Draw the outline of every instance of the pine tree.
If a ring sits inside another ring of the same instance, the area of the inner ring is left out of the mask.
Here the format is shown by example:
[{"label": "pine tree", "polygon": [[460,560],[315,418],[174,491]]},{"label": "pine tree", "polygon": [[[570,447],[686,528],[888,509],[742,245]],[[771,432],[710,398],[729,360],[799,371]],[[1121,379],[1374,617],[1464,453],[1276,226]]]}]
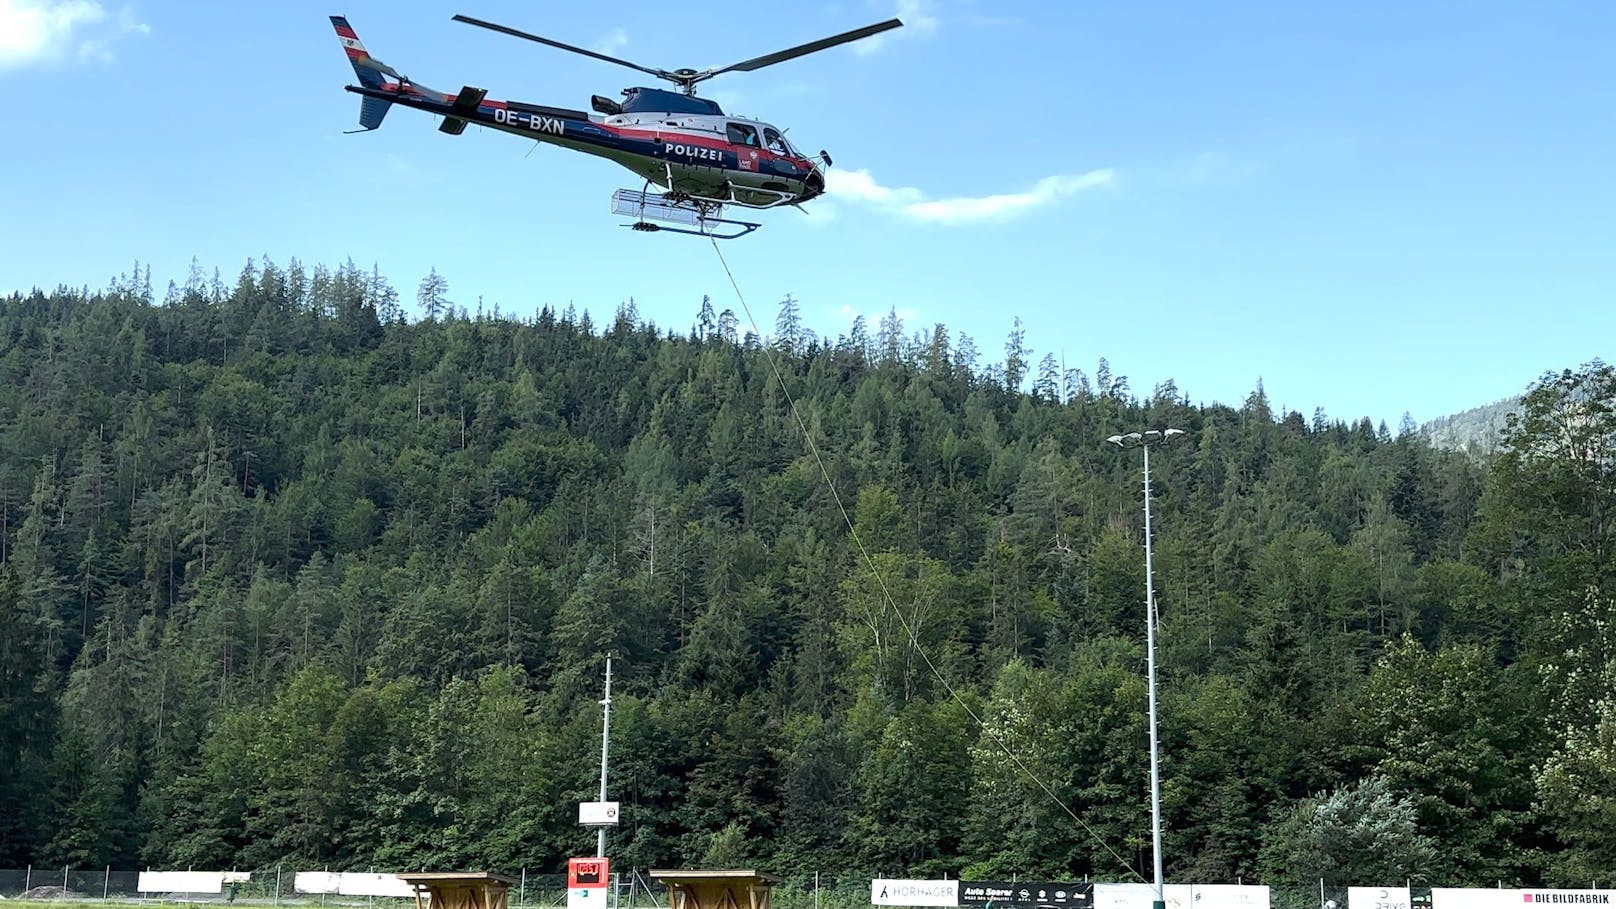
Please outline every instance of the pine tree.
[{"label": "pine tree", "polygon": [[448,287],[447,282],[433,267],[420,283],[417,295],[417,303],[427,321],[438,321],[440,317],[449,318],[453,313],[453,306],[446,297]]}]

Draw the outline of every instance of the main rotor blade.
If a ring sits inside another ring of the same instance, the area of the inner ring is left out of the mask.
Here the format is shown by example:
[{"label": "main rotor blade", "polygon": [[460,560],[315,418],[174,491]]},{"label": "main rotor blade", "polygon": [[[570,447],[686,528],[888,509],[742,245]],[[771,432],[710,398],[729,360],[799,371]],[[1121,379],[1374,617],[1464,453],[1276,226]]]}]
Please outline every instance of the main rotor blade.
[{"label": "main rotor blade", "polygon": [[667,77],[664,71],[645,67],[635,63],[505,26],[460,14],[455,14],[453,20],[543,44],[556,48],[634,69],[657,77]]},{"label": "main rotor blade", "polygon": [[723,73],[734,71],[748,72],[845,43],[858,40],[902,26],[901,20],[895,18],[889,20],[752,59],[701,74],[704,79]]}]

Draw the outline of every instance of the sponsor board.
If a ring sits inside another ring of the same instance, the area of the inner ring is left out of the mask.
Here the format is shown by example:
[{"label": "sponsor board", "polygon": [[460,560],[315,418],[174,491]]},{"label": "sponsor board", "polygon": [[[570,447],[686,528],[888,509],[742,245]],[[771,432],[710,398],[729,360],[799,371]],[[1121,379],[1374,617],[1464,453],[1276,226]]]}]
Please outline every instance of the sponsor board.
[{"label": "sponsor board", "polygon": [[587,826],[616,826],[619,822],[620,806],[618,802],[609,801],[607,802],[585,802],[579,803],[579,824]]},{"label": "sponsor board", "polygon": [[[1022,909],[1152,909],[1156,891],[1151,884],[1096,884],[1085,882],[874,879],[871,883],[871,904],[877,906],[950,907]],[[1266,886],[1244,885],[1198,885],[1178,884],[1164,886],[1164,899],[1169,909],[1270,909],[1270,889]]]},{"label": "sponsor board", "polygon": [[[1168,884],[1163,886],[1163,898],[1167,909],[1270,909],[1270,891],[1267,886],[1253,885],[1208,885]],[[1152,884],[1094,884],[1093,909],[1150,909],[1155,897],[1155,889]]]},{"label": "sponsor board", "polygon": [[394,874],[386,873],[342,873],[338,882],[337,894],[341,895],[410,898],[414,896],[414,888]]},{"label": "sponsor board", "polygon": [[414,896],[414,889],[407,883],[392,873],[375,873],[310,871],[296,873],[293,884],[295,892],[310,894],[334,894],[350,896],[374,896],[408,898]]},{"label": "sponsor board", "polygon": [[1093,904],[1093,885],[1088,883],[1028,881],[1023,882],[989,881],[960,881],[959,886],[959,906],[1000,906],[1033,909],[1037,907],[1074,907],[1078,909],[1090,909]]},{"label": "sponsor board", "polygon": [[944,907],[959,906],[959,880],[947,880],[872,879],[871,884],[871,904],[881,906]]},{"label": "sponsor board", "polygon": [[1512,889],[1474,888],[1431,888],[1431,909],[1537,909],[1541,907],[1616,907],[1616,890],[1604,889],[1552,889],[1534,888]]},{"label": "sponsor board", "polygon": [[1348,909],[1412,909],[1411,888],[1406,887],[1348,887]]},{"label": "sponsor board", "polygon": [[138,877],[137,890],[142,893],[220,893],[223,889],[224,872],[164,871],[141,871]]}]

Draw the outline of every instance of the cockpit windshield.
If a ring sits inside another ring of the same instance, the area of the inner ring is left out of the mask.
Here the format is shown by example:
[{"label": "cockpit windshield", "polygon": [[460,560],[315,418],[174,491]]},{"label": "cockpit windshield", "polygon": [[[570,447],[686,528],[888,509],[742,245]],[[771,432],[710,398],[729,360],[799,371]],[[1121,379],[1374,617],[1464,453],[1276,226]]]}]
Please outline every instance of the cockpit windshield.
[{"label": "cockpit windshield", "polygon": [[796,151],[785,139],[781,133],[769,126],[763,126],[763,139],[765,147],[778,154],[798,155]]}]

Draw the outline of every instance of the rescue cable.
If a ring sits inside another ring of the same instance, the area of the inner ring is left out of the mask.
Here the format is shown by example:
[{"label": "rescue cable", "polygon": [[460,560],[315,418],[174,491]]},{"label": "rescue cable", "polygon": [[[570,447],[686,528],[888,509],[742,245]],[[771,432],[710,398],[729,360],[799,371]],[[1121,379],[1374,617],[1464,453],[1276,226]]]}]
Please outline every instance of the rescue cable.
[{"label": "rescue cable", "polygon": [[[930,671],[985,734],[994,741],[1020,772],[1041,790],[1085,831],[1091,839],[1114,858],[1132,875],[1144,882],[1144,876],[1100,837],[1074,810],[1058,797],[1048,785],[1029,769],[996,731],[986,724],[935,665],[920,643],[917,633],[902,610],[898,608],[879,570],[868,553],[827,469],[816,445],[785,382],[774,349],[765,345],[764,352],[794,420],[848,529],[850,536],[863,562],[879,586],[883,608],[890,608],[897,617],[912,645]],[[752,328],[760,339],[764,336],[716,240],[710,237],[711,243]]]}]

